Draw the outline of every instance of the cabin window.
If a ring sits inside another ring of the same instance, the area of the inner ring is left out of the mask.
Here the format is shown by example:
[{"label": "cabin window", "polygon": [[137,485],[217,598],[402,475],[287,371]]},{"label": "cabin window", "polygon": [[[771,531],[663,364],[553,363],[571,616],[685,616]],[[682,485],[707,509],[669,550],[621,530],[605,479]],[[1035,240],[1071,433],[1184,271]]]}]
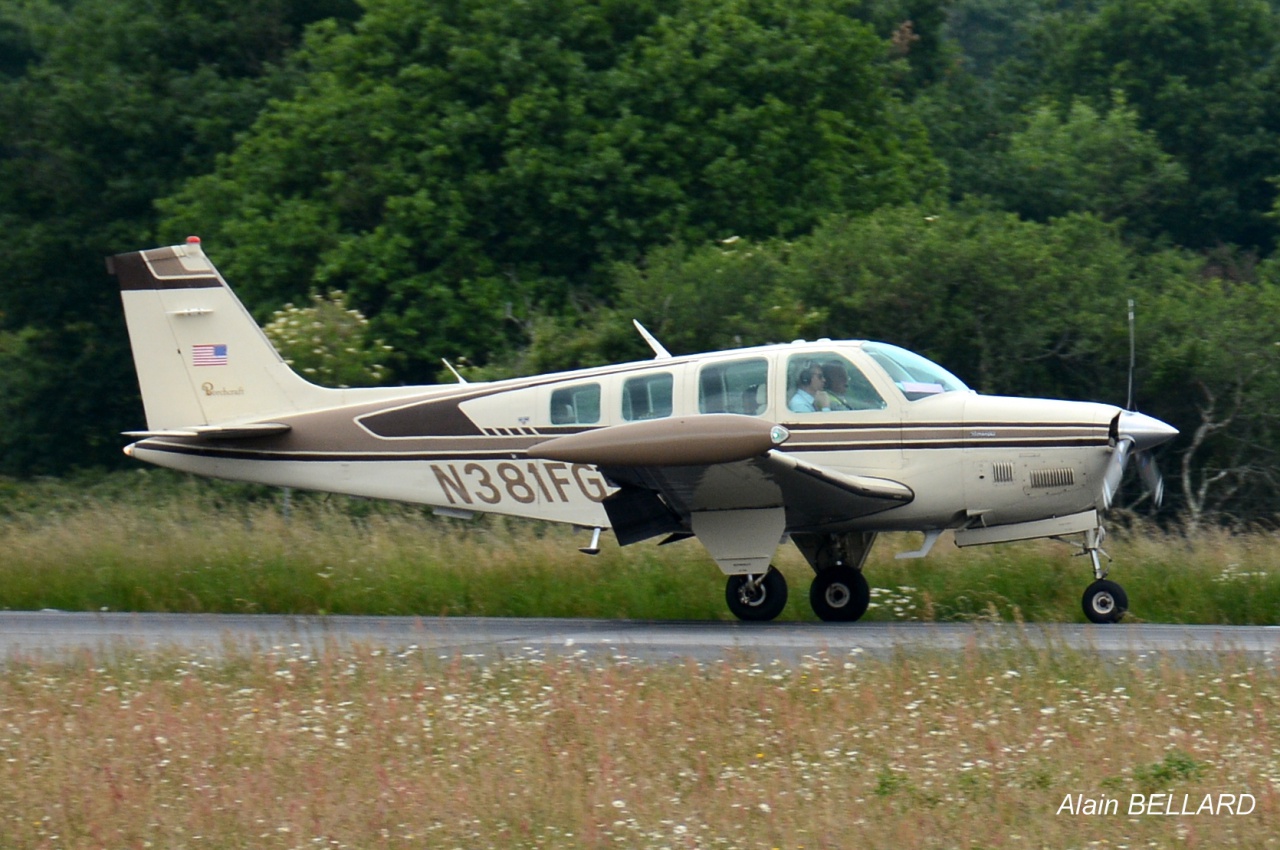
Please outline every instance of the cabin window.
[{"label": "cabin window", "polygon": [[588,384],[563,388],[553,391],[550,401],[550,422],[555,425],[578,424],[597,424],[600,420],[600,396],[601,392],[599,384]]},{"label": "cabin window", "polygon": [[967,386],[958,378],[940,366],[918,354],[889,344],[864,342],[863,348],[889,376],[908,401],[915,401],[942,393],[968,390]]},{"label": "cabin window", "polygon": [[673,408],[673,376],[665,372],[629,378],[623,385],[622,414],[624,419],[629,421],[662,418],[671,416]]},{"label": "cabin window", "polygon": [[732,362],[711,364],[702,368],[699,377],[699,413],[731,413],[755,416],[764,413],[768,403],[767,388],[768,362],[763,358],[752,358]]},{"label": "cabin window", "polygon": [[833,352],[810,352],[800,355],[793,355],[788,362],[788,410],[799,413],[819,413],[885,409],[886,403],[860,370],[844,357]]}]

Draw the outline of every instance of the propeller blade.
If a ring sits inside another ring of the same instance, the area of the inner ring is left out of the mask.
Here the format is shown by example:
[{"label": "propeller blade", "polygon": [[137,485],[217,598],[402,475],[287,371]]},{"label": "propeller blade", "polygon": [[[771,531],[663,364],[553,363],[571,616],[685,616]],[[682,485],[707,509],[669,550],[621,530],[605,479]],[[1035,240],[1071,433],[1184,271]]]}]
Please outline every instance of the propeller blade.
[{"label": "propeller blade", "polygon": [[1116,445],[1104,476],[1103,503],[1104,510],[1109,509],[1112,505],[1121,483],[1132,444],[1131,440],[1123,439]]},{"label": "propeller blade", "polygon": [[1145,452],[1138,452],[1136,456],[1140,476],[1145,486],[1152,495],[1154,504],[1158,507],[1162,504],[1164,492],[1164,482],[1155,459]]}]

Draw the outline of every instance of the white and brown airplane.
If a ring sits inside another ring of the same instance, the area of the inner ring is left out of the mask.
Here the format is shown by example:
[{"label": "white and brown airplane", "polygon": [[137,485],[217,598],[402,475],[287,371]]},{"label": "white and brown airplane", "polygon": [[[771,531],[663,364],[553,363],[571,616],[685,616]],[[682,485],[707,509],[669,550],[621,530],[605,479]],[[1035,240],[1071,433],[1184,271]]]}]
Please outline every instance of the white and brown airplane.
[{"label": "white and brown airplane", "polygon": [[[601,529],[611,529],[622,546],[653,538],[698,538],[727,577],[726,599],[735,616],[748,621],[777,617],[787,600],[786,579],[769,565],[782,541],[793,540],[815,571],[809,601],[823,621],[855,621],[866,611],[871,591],[861,569],[878,532],[923,531],[924,545],[897,557],[923,557],[946,529],[960,546],[1075,534],[1095,573],[1082,602],[1092,622],[1117,622],[1129,607],[1125,592],[1107,577],[1099,554],[1104,532],[1099,516],[1111,503],[1128,458],[1170,440],[1178,432],[1158,419],[1106,404],[980,395],[922,356],[882,342],[818,340],[674,357],[641,328],[656,353],[653,360],[492,382],[385,388],[333,389],[309,384],[283,361],[193,237],[185,244],[113,256],[107,266],[119,281],[147,422],[124,452],[139,460],[207,476],[425,504],[448,516],[488,512],[573,524],[595,532],[586,553],[596,553]],[[1147,480],[1159,497],[1158,474]]]}]

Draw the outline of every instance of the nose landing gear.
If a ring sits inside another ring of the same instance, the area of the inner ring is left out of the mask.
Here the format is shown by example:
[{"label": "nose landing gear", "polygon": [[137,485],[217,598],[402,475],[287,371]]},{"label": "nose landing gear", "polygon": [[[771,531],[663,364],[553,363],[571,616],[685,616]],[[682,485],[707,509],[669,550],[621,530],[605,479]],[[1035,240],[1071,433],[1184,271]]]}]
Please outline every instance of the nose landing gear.
[{"label": "nose landing gear", "polygon": [[1106,579],[1108,569],[1102,565],[1099,555],[1106,556],[1109,562],[1111,557],[1100,547],[1105,535],[1105,530],[1100,524],[1096,529],[1086,532],[1081,554],[1090,556],[1096,580],[1087,587],[1082,599],[1082,608],[1087,619],[1094,623],[1101,624],[1120,622],[1128,609],[1127,595],[1122,587],[1117,583]]}]

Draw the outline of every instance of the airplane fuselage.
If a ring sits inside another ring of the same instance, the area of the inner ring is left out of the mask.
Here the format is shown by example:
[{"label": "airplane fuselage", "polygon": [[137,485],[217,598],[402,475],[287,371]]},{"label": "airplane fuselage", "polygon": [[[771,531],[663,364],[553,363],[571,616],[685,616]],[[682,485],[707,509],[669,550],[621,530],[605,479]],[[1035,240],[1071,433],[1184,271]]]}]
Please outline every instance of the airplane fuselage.
[{"label": "airplane fuselage", "polygon": [[[420,503],[455,512],[489,512],[606,528],[611,524],[601,503],[615,488],[594,465],[533,458],[528,450],[552,438],[639,421],[729,412],[783,424],[791,436],[777,450],[838,471],[897,480],[915,492],[912,501],[868,516],[824,519],[823,531],[959,528],[978,518],[983,525],[1002,525],[1083,512],[1099,507],[1102,480],[1114,446],[1116,407],[1093,403],[984,396],[965,390],[931,393],[913,400],[863,351],[864,342],[825,342],[789,344],[618,365],[522,379],[405,390],[404,397],[271,417],[290,428],[278,436],[220,441],[177,436],[146,438],[130,448],[137,459],[202,475]],[[797,412],[790,409],[788,375],[798,357],[820,362],[837,357],[859,370],[878,400],[859,409]],[[723,380],[745,362],[746,382],[761,377],[751,411]],[[788,517],[788,530],[815,530],[813,517]]]}]

